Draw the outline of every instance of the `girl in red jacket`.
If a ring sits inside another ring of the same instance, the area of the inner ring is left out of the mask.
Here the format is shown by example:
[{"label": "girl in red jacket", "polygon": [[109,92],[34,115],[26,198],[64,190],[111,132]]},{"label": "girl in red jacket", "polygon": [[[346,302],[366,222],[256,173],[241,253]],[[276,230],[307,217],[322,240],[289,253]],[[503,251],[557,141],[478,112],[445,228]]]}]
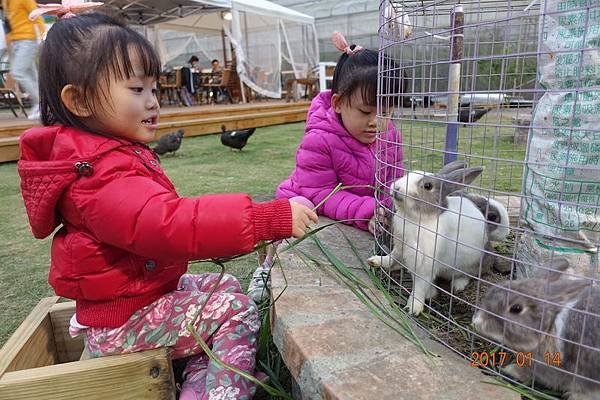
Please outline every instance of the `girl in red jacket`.
[{"label": "girl in red jacket", "polygon": [[139,34],[110,17],[93,13],[60,20],[50,29],[42,48],[40,63],[41,118],[44,126],[30,129],[21,136],[21,158],[18,164],[22,193],[34,236],[41,239],[53,233],[49,281],[58,295],[76,300],[76,312],[71,321],[72,334],[82,333],[89,353],[94,357],[169,346],[175,359],[190,356],[180,399],[251,398],[255,388],[252,383],[208,359],[186,328],[202,305],[207,303],[194,327],[222,361],[250,373],[254,372],[257,335],[260,323],[255,305],[241,290],[236,279],[228,274],[219,282],[217,291],[209,298],[208,293],[217,282],[214,274],[186,275],[188,260],[230,256],[251,251],[257,242],[303,235],[309,221],[316,222],[317,217],[309,208],[283,200],[257,204],[244,194],[209,195],[195,198],[180,197],[162,170],[154,153],[144,144],[154,139],[158,124],[157,80],[160,72],[160,62],[150,43]]}]

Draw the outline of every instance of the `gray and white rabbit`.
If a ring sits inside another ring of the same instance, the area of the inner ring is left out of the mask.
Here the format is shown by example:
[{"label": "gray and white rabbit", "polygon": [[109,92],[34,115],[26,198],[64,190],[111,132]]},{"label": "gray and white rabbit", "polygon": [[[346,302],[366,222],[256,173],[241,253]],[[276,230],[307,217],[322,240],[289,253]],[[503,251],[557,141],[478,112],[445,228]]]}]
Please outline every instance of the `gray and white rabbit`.
[{"label": "gray and white rabbit", "polygon": [[[489,241],[492,236],[498,240],[504,239],[508,233],[508,214],[500,203],[484,207],[488,210],[497,207],[501,207],[499,223],[490,223],[476,204],[465,196],[450,196],[475,180],[484,171],[482,167],[467,168],[464,161],[456,161],[448,164],[435,174],[418,171],[411,172],[392,184],[391,193],[394,200],[395,212],[393,220],[394,248],[388,256],[372,256],[367,260],[370,266],[383,268],[391,271],[406,267],[411,273],[413,280],[413,288],[406,307],[409,313],[417,315],[422,312],[426,300],[436,295],[437,291],[432,284],[436,278],[440,277],[450,281],[454,291],[461,291],[468,285],[470,278],[462,272],[477,276],[480,267],[487,268],[489,264],[486,251],[489,247]],[[489,231],[493,227],[494,232]]]},{"label": "gray and white rabbit", "polygon": [[487,222],[488,242],[485,247],[486,253],[484,256],[484,263],[485,269],[492,267],[502,273],[506,273],[510,272],[513,266],[512,260],[493,255],[496,251],[490,242],[493,241],[501,242],[506,240],[510,231],[509,227],[510,223],[508,212],[505,206],[498,201],[490,197],[485,197],[476,193],[464,191],[460,191],[451,194],[450,197],[460,196],[465,197],[474,203],[474,204],[486,218]]},{"label": "gray and white rabbit", "polygon": [[[546,387],[565,392],[565,397],[571,400],[588,399],[600,399],[600,288],[593,286],[589,279],[556,279],[561,275],[552,273],[545,279],[533,278],[510,282],[505,282],[500,286],[491,287],[483,298],[480,308],[473,316],[473,325],[478,332],[515,352],[532,353],[533,366],[525,365],[520,367],[514,363],[502,369],[504,373],[522,381],[532,378]],[[561,265],[551,266],[549,270],[557,270],[564,269]],[[555,361],[558,354],[560,361],[560,365]],[[562,259],[555,262],[562,263]]]},{"label": "gray and white rabbit", "polygon": [[488,239],[491,241],[502,241],[506,239],[509,233],[509,217],[507,209],[505,208],[503,204],[493,198],[485,197],[475,193],[464,191],[457,191],[448,196],[453,197],[461,196],[471,201],[480,211],[484,215],[487,222]]}]

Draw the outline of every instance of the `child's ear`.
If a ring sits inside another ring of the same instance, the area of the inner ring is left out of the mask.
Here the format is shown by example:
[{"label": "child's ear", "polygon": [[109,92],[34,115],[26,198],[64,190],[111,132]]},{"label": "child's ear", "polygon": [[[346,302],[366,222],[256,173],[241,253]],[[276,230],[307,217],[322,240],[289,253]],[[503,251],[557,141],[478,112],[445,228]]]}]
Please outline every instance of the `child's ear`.
[{"label": "child's ear", "polygon": [[341,104],[342,100],[340,95],[337,93],[336,93],[332,95],[331,103],[333,108],[336,113],[341,113]]},{"label": "child's ear", "polygon": [[64,86],[61,92],[61,99],[66,108],[73,114],[79,117],[83,118],[91,116],[92,114],[91,110],[88,107],[83,99],[80,89],[75,86],[71,84],[67,84],[69,85]]}]

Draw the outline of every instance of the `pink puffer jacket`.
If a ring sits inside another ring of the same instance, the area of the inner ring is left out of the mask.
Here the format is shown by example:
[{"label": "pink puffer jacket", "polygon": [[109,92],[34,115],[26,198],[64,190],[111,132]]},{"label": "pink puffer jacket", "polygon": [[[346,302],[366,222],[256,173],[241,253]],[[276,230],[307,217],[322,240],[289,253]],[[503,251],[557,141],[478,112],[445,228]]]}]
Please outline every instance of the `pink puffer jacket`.
[{"label": "pink puffer jacket", "polygon": [[[313,100],[307,117],[306,130],[296,154],[296,166],[289,178],[280,184],[276,192],[276,198],[291,198],[297,196],[306,197],[317,205],[341,182],[344,186],[359,185],[376,185],[376,153],[381,161],[377,181],[386,185],[382,189],[387,193],[392,182],[403,175],[402,158],[401,135],[390,122],[388,131],[382,134],[378,142],[371,144],[364,144],[353,138],[341,123],[338,115],[331,106],[331,91],[323,91]],[[367,231],[368,221],[373,215],[375,207],[374,189],[366,187],[357,187],[340,191],[331,197],[319,208],[318,213],[336,220],[357,219],[348,223]]]}]

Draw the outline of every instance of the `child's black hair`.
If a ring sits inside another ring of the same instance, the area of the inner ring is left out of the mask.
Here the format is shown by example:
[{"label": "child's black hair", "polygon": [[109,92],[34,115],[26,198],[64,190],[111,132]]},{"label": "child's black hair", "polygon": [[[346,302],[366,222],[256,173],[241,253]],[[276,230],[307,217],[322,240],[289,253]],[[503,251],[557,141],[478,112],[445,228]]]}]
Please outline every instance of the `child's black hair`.
[{"label": "child's black hair", "polygon": [[159,78],[161,67],[160,60],[151,44],[144,37],[116,19],[102,13],[87,13],[71,18],[59,20],[51,27],[42,46],[40,58],[40,106],[42,123],[46,126],[56,124],[70,126],[89,131],[94,130],[87,126],[84,119],[72,113],[61,101],[61,92],[65,86],[71,84],[79,90],[82,104],[93,113],[99,109],[99,104],[109,98],[108,90],[111,80],[129,79],[134,76],[132,57],[138,57],[145,76]]},{"label": "child's black hair", "polygon": [[[379,60],[377,51],[367,49],[363,49],[351,55],[344,53],[340,56],[334,71],[332,86],[332,93],[337,94],[345,101],[351,104],[351,97],[359,89],[363,104],[376,107],[377,88],[378,82],[378,64]],[[405,93],[405,81],[402,77],[402,73],[394,61],[383,54],[382,65],[385,69],[385,79],[386,83],[382,88],[381,92],[388,99],[385,104],[397,106],[402,103],[402,97],[398,94]],[[353,50],[357,46],[353,44],[349,47]]]}]

